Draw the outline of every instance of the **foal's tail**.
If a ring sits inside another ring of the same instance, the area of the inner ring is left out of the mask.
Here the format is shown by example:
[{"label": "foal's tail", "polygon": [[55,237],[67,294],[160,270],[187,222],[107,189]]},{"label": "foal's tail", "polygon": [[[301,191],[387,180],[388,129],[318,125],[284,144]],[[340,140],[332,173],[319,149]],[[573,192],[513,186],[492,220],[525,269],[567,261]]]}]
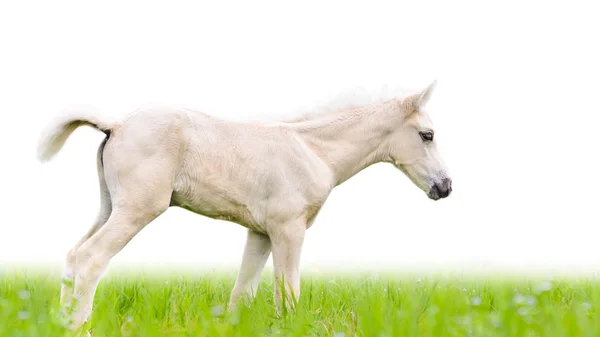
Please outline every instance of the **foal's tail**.
[{"label": "foal's tail", "polygon": [[109,135],[111,131],[116,125],[116,123],[103,117],[87,113],[77,112],[72,112],[58,116],[55,120],[49,124],[43,132],[40,138],[37,151],[38,159],[43,162],[48,161],[54,157],[61,149],[70,135],[79,127],[83,125],[91,126]]}]

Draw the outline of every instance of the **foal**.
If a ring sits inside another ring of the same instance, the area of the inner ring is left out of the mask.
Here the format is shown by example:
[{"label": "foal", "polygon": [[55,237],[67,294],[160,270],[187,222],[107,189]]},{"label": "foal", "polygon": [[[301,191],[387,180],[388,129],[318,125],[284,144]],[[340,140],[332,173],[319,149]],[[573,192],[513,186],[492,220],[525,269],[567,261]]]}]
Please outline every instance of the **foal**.
[{"label": "foal", "polygon": [[390,162],[403,172],[433,200],[447,197],[451,191],[451,181],[436,148],[434,133],[429,117],[422,109],[433,89],[433,83],[421,93],[360,106],[352,106],[315,117],[295,121],[265,124],[224,121],[191,110],[141,110],[117,124],[90,114],[66,114],[50,124],[40,139],[38,156],[43,161],[51,159],[62,147],[71,133],[81,125],[89,125],[104,132],[106,137],[98,149],[97,162],[101,196],[100,212],[94,225],[67,254],[60,305],[72,307],[71,328],[78,328],[89,318],[97,285],[110,260],[142,229],[171,206],[178,206],[209,217],[231,221],[248,228],[247,240],[239,273],[229,302],[232,306],[243,296],[254,297],[266,259],[272,252],[275,272],[275,299],[279,309],[283,294],[299,297],[300,291],[299,262],[305,231],[310,227],[332,189],[371,164],[379,162]]}]

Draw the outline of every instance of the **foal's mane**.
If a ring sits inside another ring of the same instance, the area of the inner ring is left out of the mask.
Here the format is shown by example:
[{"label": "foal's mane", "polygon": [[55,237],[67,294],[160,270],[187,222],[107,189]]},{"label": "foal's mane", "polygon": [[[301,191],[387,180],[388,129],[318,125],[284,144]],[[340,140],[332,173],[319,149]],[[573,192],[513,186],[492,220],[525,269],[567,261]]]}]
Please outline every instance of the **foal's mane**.
[{"label": "foal's mane", "polygon": [[346,112],[367,106],[376,105],[387,102],[393,99],[401,99],[407,95],[407,90],[398,88],[394,89],[389,89],[385,87],[377,92],[370,92],[363,88],[344,91],[334,97],[328,101],[297,116],[289,119],[283,120],[281,122],[291,124],[305,122],[323,117],[340,115]]}]

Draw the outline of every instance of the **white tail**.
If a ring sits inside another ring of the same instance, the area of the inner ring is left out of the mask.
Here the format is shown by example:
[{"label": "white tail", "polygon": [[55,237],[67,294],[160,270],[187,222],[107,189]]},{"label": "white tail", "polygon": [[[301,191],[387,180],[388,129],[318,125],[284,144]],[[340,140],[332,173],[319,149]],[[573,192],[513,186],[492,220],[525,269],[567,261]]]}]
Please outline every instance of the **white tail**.
[{"label": "white tail", "polygon": [[79,127],[83,125],[91,126],[106,133],[110,132],[116,124],[112,121],[104,117],[82,112],[70,112],[59,116],[54,121],[50,123],[42,133],[38,145],[37,154],[39,160],[43,162],[48,161],[54,157],[61,149],[70,135]]}]

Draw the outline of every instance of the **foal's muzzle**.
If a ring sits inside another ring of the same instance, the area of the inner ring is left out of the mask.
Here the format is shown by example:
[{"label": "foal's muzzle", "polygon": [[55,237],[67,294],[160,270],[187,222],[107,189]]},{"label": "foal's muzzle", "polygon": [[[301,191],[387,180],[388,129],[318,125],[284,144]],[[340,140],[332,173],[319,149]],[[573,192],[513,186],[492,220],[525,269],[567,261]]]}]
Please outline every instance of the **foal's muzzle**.
[{"label": "foal's muzzle", "polygon": [[443,198],[445,198],[449,196],[452,190],[452,182],[450,178],[444,178],[440,181],[434,183],[430,190],[428,194],[429,198],[436,200]]}]

